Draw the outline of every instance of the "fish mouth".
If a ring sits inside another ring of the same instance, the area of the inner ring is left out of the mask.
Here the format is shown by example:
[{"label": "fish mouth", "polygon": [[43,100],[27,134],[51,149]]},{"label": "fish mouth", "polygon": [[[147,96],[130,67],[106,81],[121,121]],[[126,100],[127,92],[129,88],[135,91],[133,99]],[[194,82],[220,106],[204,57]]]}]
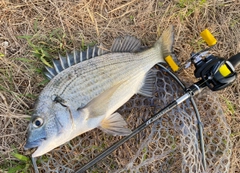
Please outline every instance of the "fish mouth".
[{"label": "fish mouth", "polygon": [[41,139],[39,139],[35,141],[27,141],[24,147],[24,150],[26,150],[40,146],[43,141],[47,139],[43,138]]}]

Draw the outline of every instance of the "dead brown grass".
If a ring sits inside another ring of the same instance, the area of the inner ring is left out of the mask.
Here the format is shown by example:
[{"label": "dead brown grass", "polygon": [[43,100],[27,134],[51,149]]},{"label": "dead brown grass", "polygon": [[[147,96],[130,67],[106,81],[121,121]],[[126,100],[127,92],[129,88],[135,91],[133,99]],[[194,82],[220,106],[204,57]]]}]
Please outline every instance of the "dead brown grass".
[{"label": "dead brown grass", "polygon": [[[213,51],[214,54],[226,58],[240,51],[240,5],[239,1],[195,1],[191,0],[173,1],[160,1],[148,0],[144,1],[136,0],[127,1],[119,0],[103,0],[77,1],[35,0],[31,1],[11,0],[0,0],[0,53],[5,55],[0,57],[0,150],[0,165],[11,166],[10,161],[16,160],[10,154],[14,149],[25,154],[23,147],[25,141],[27,121],[26,119],[31,113],[35,100],[45,83],[42,75],[36,72],[43,67],[39,60],[32,55],[31,48],[24,39],[17,37],[24,35],[34,35],[32,42],[36,45],[45,45],[50,53],[54,54],[63,50],[71,50],[74,48],[80,48],[83,39],[85,43],[101,42],[107,45],[111,44],[113,39],[118,36],[130,34],[139,37],[146,45],[152,45],[163,30],[171,24],[175,26],[176,40],[174,49],[181,63],[185,62],[188,59],[191,52],[199,50],[205,46],[199,36],[200,31],[209,28],[217,39],[218,43]],[[239,84],[240,80],[238,76],[237,81],[230,87],[221,92],[222,103],[226,108],[228,122],[232,128],[232,134],[233,148],[231,168],[230,172],[240,172],[239,150],[240,144],[240,128],[239,124],[240,120],[240,93]],[[192,69],[181,72],[185,79],[192,80]],[[226,100],[234,107],[234,111],[229,111],[229,104],[226,104]],[[60,37],[54,36],[50,36],[54,30],[59,33]],[[18,58],[24,58],[30,61],[22,61]]]}]

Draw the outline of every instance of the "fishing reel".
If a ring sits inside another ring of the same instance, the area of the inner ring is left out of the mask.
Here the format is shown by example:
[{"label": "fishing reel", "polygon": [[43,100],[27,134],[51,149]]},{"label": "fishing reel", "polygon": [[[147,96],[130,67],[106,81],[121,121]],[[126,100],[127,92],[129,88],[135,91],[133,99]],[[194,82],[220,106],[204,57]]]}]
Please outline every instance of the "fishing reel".
[{"label": "fishing reel", "polygon": [[[196,83],[199,87],[203,87],[207,86],[209,88],[213,91],[221,90],[222,89],[228,86],[236,79],[237,75],[234,68],[240,64],[240,53],[237,54],[226,60],[224,58],[220,58],[208,53],[208,50],[212,47],[217,43],[217,41],[207,28],[199,35],[205,40],[209,47],[209,48],[206,49],[197,53],[193,53],[192,52],[190,60],[192,60],[186,64],[185,68],[189,67],[191,63],[194,64],[195,68],[194,74],[196,78],[201,78],[201,80],[200,81]],[[170,55],[164,59],[175,73],[177,70],[178,72],[179,68],[176,62],[175,63],[173,59]]]},{"label": "fishing reel", "polygon": [[210,54],[209,55],[207,51],[199,53],[195,54],[192,54],[191,58],[191,62],[194,64],[195,68],[194,74],[196,78],[201,78],[202,87],[206,86],[209,88],[213,91],[221,90],[222,89],[228,86],[236,80],[237,74],[236,74],[234,66],[236,66],[238,61],[239,63],[240,61],[240,53],[232,57],[228,60],[223,59],[225,58],[220,58]]},{"label": "fishing reel", "polygon": [[228,86],[236,79],[237,75],[234,68],[240,64],[240,53],[237,54],[226,60],[224,58],[220,58],[210,54],[209,55],[207,50],[209,49],[217,43],[217,41],[214,37],[210,32],[210,31],[206,29],[199,35],[205,40],[209,47],[206,51],[202,51],[198,53],[194,54],[193,52],[191,55],[191,62],[194,64],[195,68],[194,74],[196,78],[201,78],[201,81],[203,85],[203,87],[206,86],[212,90],[213,91],[221,90],[222,89]]}]

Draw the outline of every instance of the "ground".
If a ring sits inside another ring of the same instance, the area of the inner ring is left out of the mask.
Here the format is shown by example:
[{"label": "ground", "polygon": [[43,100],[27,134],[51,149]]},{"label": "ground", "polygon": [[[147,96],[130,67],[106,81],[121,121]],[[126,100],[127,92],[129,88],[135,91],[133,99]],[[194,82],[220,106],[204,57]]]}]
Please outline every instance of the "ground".
[{"label": "ground", "polygon": [[[175,37],[174,51],[182,67],[189,58],[191,52],[201,50],[207,47],[206,43],[200,38],[200,32],[207,28],[213,33],[218,42],[211,52],[215,55],[226,59],[240,51],[240,3],[237,1],[192,0],[168,1],[149,0],[143,1],[137,0],[123,1],[125,0],[107,1],[103,0],[99,1],[94,0],[88,1],[83,0],[79,1],[36,0],[32,1],[10,0],[2,0],[0,3],[0,123],[0,172],[8,168],[12,168],[13,172],[22,169],[32,169],[31,166],[16,167],[17,163],[22,162],[29,163],[27,156],[30,154],[22,149],[26,140],[26,131],[30,116],[33,110],[34,103],[43,87],[47,84],[48,80],[43,75],[45,65],[51,64],[51,59],[59,53],[63,53],[75,49],[82,49],[97,43],[102,43],[109,46],[115,37],[126,35],[132,35],[142,40],[144,45],[151,46],[166,28],[170,25],[174,25]],[[231,140],[233,145],[231,159],[231,164],[229,172],[240,172],[239,150],[240,144],[240,128],[239,124],[240,120],[240,89],[239,85],[240,79],[238,77],[234,84],[222,91],[218,92],[226,117],[227,121],[231,128]],[[190,82],[194,81],[193,72],[193,66],[188,70],[183,69],[179,72],[179,76]],[[239,68],[235,71],[239,72]]]}]

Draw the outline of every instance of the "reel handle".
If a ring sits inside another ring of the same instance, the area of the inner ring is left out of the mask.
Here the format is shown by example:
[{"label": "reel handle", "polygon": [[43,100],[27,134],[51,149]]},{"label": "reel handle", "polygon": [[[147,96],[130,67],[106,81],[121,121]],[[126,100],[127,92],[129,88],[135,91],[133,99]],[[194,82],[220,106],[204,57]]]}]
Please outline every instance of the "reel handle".
[{"label": "reel handle", "polygon": [[229,58],[228,61],[231,62],[231,63],[235,68],[240,65],[240,53],[237,54]]}]

